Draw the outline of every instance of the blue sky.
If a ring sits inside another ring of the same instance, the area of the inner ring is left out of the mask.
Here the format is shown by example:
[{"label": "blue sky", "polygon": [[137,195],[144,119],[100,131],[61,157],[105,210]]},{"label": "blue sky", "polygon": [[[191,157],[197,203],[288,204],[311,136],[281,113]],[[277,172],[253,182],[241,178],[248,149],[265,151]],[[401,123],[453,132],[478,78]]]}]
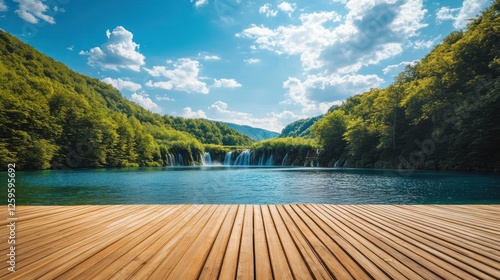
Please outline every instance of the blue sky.
[{"label": "blue sky", "polygon": [[465,28],[468,20],[492,3],[486,0],[442,1],[437,2],[418,0],[336,0],[301,1],[191,0],[148,1],[0,0],[0,28],[14,35],[78,72],[97,78],[118,88],[125,97],[154,112],[191,118],[204,118],[254,126],[278,132],[289,123],[301,118],[315,116],[326,112],[330,106],[340,103],[348,97],[374,88],[387,86],[406,65],[422,58],[450,32]]}]

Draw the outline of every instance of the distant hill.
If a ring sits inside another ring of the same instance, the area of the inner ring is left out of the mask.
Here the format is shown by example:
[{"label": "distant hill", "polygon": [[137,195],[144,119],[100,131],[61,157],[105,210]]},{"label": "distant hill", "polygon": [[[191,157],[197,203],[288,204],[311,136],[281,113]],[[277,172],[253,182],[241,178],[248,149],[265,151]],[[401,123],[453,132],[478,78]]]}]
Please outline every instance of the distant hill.
[{"label": "distant hill", "polygon": [[252,139],[256,141],[264,140],[269,139],[276,138],[280,135],[279,133],[270,131],[263,129],[251,127],[252,126],[233,124],[235,123],[217,122],[226,125],[230,128],[235,130],[242,134],[249,136]]},{"label": "distant hill", "polygon": [[305,119],[301,119],[289,124],[284,128],[279,136],[280,138],[289,137],[305,137],[307,138],[312,137],[310,129],[311,128],[313,124],[322,119],[324,115],[314,117]]}]

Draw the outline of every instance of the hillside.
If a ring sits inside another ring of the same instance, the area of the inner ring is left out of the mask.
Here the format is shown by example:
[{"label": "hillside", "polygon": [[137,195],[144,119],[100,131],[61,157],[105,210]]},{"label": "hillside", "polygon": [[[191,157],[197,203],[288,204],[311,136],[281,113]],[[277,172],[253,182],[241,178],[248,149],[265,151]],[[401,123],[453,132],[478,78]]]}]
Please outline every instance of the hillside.
[{"label": "hillside", "polygon": [[321,115],[315,117],[303,119],[298,120],[292,123],[291,123],[284,128],[279,136],[280,137],[284,138],[285,137],[302,137],[309,138],[313,137],[311,133],[311,128],[317,121],[321,120],[324,116],[325,115]]},{"label": "hillside", "polygon": [[151,113],[125,98],[113,87],[98,80],[77,73],[60,63],[46,56],[7,33],[0,31],[0,163],[5,169],[8,163],[15,163],[19,169],[73,168],[96,167],[151,166],[180,163],[189,164],[198,160],[204,149],[201,142],[217,144],[238,145],[247,145],[252,142],[249,138],[223,125],[215,125],[210,122],[201,120],[183,120]]},{"label": "hillside", "polygon": [[477,19],[471,22],[465,31],[454,32],[447,37],[417,64],[408,67],[398,76],[393,84],[384,89],[373,89],[366,93],[349,98],[339,109],[329,113],[312,127],[312,131],[322,148],[320,158],[321,164],[331,166],[348,162],[347,166],[356,167],[383,167],[398,168],[400,172],[407,174],[415,169],[444,169],[490,171],[500,171],[500,147],[497,143],[500,139],[500,1],[498,0]]},{"label": "hillside", "polygon": [[239,132],[240,133],[245,135],[256,141],[258,141],[275,138],[279,136],[279,133],[274,132],[259,128],[255,128],[250,126],[244,125],[240,125],[232,123],[222,122],[216,122],[214,123],[219,123],[227,126]]}]

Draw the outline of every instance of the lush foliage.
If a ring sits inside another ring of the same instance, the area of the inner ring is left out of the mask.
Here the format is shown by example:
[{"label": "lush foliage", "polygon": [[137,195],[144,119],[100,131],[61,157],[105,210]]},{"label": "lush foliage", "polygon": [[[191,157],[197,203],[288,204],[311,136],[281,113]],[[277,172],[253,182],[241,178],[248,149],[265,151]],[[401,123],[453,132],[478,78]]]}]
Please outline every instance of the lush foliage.
[{"label": "lush foliage", "polygon": [[179,117],[173,117],[165,115],[163,118],[165,123],[177,130],[188,132],[201,142],[209,144],[226,145],[250,145],[253,141],[250,137],[231,128],[226,124],[218,122],[213,122],[202,119],[187,119]]},{"label": "lush foliage", "polygon": [[282,131],[279,137],[302,137],[309,138],[313,137],[311,133],[311,127],[318,121],[320,120],[325,116],[321,115],[319,116],[313,117],[311,118],[301,119],[287,125]]},{"label": "lush foliage", "polygon": [[317,162],[317,155],[318,145],[313,139],[297,138],[288,137],[286,138],[280,138],[265,140],[255,143],[250,147],[253,152],[254,162],[258,163],[258,161],[265,163],[271,155],[273,156],[272,161],[274,165],[303,165],[310,164],[312,161]]},{"label": "lush foliage", "polygon": [[[155,166],[169,164],[169,154],[182,155],[187,165],[196,160],[204,149],[200,142],[190,134],[173,129],[169,124],[169,117],[164,117],[150,112],[122,97],[118,91],[110,86],[99,81],[76,73],[63,65],[45,56],[7,33],[0,31],[0,164],[4,169],[9,162],[14,162],[22,169],[70,168],[93,167]],[[238,133],[226,127],[216,130],[229,136]],[[209,139],[210,129],[207,134],[200,136]],[[206,125],[213,124],[205,120]],[[237,134],[238,139],[244,137]]]},{"label": "lush foliage", "polygon": [[466,32],[455,32],[446,37],[443,42],[417,64],[408,67],[400,74],[392,85],[384,89],[374,89],[362,95],[351,97],[337,111],[331,112],[313,126],[312,130],[322,148],[321,159],[323,165],[332,165],[337,161],[348,161],[348,166],[371,167],[397,167],[411,169],[426,168],[437,169],[500,170],[500,146],[496,145],[500,138],[500,3],[498,0],[479,18],[471,22]]}]

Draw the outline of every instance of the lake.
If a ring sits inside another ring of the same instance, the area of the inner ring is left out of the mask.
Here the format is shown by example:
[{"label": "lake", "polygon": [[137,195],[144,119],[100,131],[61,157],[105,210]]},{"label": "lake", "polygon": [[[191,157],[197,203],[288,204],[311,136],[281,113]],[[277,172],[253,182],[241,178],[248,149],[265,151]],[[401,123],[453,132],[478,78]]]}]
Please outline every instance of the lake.
[{"label": "lake", "polygon": [[[16,200],[18,205],[72,205],[95,204],[275,204],[302,203],[363,204],[500,204],[500,176],[489,174],[474,174],[455,172],[418,171],[407,177],[400,176],[396,170],[333,168],[253,167],[195,166],[187,167],[133,168],[58,171],[54,170],[23,172],[16,172]],[[3,171],[0,175],[2,182],[7,182],[7,174]],[[5,190],[1,204],[5,205],[7,200]]]}]

